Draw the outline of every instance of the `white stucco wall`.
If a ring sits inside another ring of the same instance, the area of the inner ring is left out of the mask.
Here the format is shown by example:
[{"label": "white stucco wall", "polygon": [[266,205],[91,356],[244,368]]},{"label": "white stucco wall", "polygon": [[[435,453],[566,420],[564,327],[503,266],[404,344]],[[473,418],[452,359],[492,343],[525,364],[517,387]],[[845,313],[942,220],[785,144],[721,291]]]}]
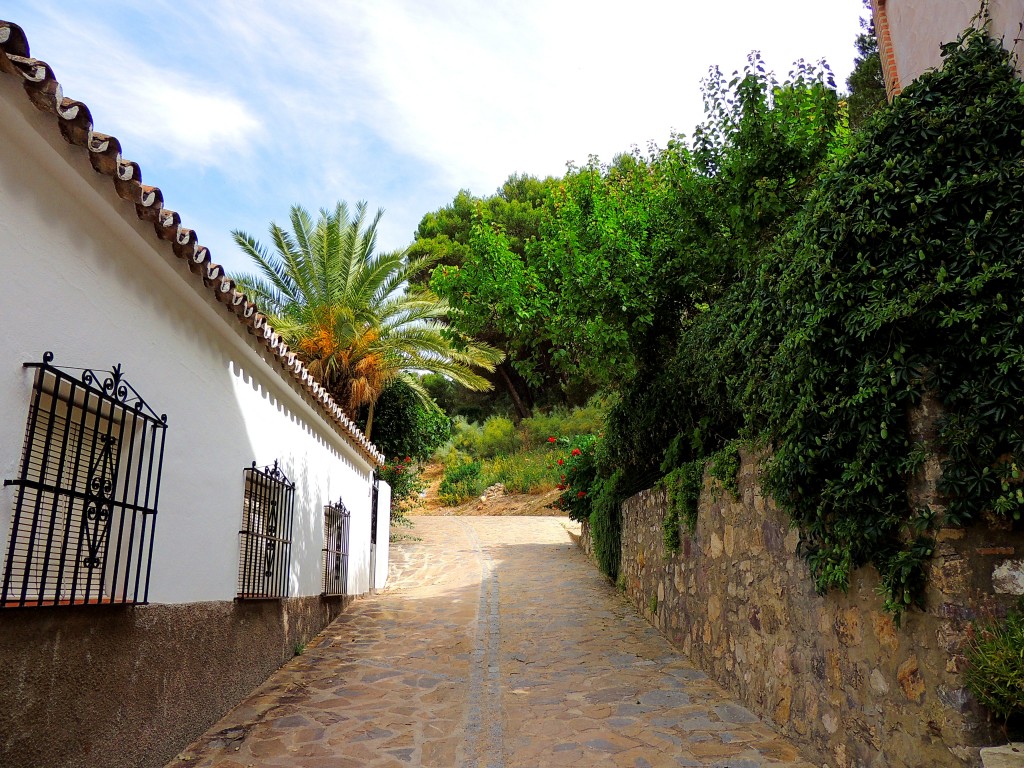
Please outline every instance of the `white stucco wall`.
[{"label": "white stucco wall", "polygon": [[380,590],[386,586],[389,568],[390,507],[391,489],[387,483],[381,482],[379,486],[378,512],[377,526],[374,588]]},{"label": "white stucco wall", "polygon": [[[940,67],[941,63],[940,45],[953,41],[970,25],[980,9],[980,0],[887,0],[886,7],[897,68],[902,86],[906,86],[928,69]],[[1020,55],[1024,50],[1020,41],[1022,35],[1020,26],[1024,19],[1024,0],[990,0],[991,21],[990,31],[995,38],[1004,40],[1004,47]]]},{"label": "white stucco wall", "polygon": [[[151,603],[229,600],[235,596],[245,467],[255,460],[260,466],[278,461],[297,486],[292,542],[291,595],[315,595],[321,591],[320,557],[323,544],[323,505],[340,497],[352,512],[350,572],[356,585],[369,583],[370,465],[316,410],[307,396],[280,376],[233,317],[211,297],[194,289],[186,268],[146,224],[138,221],[132,205],[117,198],[108,179],[93,172],[84,150],[65,145],[52,124],[52,117],[35,111],[15,78],[2,76],[0,80],[0,321],[4,331],[4,353],[0,368],[0,477],[15,478],[19,468],[33,376],[21,363],[40,361],[45,350],[55,353],[54,366],[105,368],[121,362],[125,376],[158,414],[167,413],[168,426],[149,595]],[[0,542],[6,555],[14,489],[0,489]]]}]

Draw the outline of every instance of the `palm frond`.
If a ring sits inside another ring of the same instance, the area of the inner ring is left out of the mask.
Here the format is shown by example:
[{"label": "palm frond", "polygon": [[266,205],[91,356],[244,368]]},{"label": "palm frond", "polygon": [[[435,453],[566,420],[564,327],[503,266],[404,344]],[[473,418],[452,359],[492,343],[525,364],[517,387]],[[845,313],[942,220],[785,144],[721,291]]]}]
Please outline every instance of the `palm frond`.
[{"label": "palm frond", "polygon": [[269,229],[273,252],[242,231],[232,232],[235,241],[254,264],[254,273],[236,276],[237,283],[248,293],[309,368],[349,409],[374,400],[397,378],[405,379],[420,398],[430,398],[411,371],[428,371],[441,374],[470,389],[481,390],[492,386],[477,370],[493,371],[505,356],[499,349],[471,340],[454,340],[447,326],[449,304],[428,290],[408,288],[408,278],[429,268],[436,257],[410,260],[405,250],[376,253],[377,233],[383,210],[370,216],[366,201],[359,201],[352,210],[341,200],[330,210],[322,208],[316,221],[302,206],[291,206],[289,220],[291,231],[272,223]]}]

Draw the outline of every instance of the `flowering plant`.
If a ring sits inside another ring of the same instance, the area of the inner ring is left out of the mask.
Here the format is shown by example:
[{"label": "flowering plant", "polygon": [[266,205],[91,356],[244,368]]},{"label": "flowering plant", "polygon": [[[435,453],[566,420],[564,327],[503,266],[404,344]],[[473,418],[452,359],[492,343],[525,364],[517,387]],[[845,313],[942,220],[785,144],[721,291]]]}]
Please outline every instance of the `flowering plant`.
[{"label": "flowering plant", "polygon": [[560,482],[557,487],[562,492],[555,506],[560,509],[566,511],[573,520],[581,521],[589,519],[591,508],[590,490],[597,478],[595,457],[598,439],[595,435],[578,435],[571,438],[562,438],[557,441],[562,450],[568,449],[568,455],[557,460],[564,474],[560,475]]}]

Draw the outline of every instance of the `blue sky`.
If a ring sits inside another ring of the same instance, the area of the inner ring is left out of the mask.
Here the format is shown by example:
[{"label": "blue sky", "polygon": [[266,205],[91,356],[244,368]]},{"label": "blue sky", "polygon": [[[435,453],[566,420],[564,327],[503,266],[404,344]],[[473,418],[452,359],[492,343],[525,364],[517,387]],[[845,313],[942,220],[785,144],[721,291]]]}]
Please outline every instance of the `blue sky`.
[{"label": "blue sky", "polygon": [[770,67],[784,74],[796,59],[827,60],[842,84],[852,68],[862,0],[633,0],[629,3],[575,0],[306,0],[296,4],[255,0],[106,0],[3,0],[0,17],[24,27],[34,56],[49,62],[68,97],[88,103],[98,131],[119,137],[125,157],[141,164],[144,182],[161,187],[167,206],[178,211],[216,260],[235,272],[248,266],[229,235],[236,227],[263,239],[270,220],[285,221],[294,202],[314,210],[342,199],[385,209],[378,246],[389,249],[407,246],[422,215],[450,202],[460,188],[489,195],[512,173],[561,176],[568,161],[584,162],[591,153],[607,160],[634,145],[665,144],[672,130],[687,133],[702,119],[700,82],[712,64],[730,72],[741,67],[750,51],[759,49]]}]

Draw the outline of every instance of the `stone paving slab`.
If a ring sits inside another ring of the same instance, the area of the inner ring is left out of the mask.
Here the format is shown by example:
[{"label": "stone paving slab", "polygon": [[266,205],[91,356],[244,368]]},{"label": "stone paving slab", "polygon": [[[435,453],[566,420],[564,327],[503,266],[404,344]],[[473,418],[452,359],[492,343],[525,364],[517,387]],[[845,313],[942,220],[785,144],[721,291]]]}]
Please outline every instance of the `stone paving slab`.
[{"label": "stone paving slab", "polygon": [[709,766],[713,768],[812,768],[796,750],[679,655],[594,568],[568,538],[565,518],[477,517],[424,517],[415,519],[414,534],[422,540],[392,544],[391,586],[383,593],[358,600],[296,657],[172,762],[167,768],[344,768],[348,766],[420,766],[489,768]]}]

